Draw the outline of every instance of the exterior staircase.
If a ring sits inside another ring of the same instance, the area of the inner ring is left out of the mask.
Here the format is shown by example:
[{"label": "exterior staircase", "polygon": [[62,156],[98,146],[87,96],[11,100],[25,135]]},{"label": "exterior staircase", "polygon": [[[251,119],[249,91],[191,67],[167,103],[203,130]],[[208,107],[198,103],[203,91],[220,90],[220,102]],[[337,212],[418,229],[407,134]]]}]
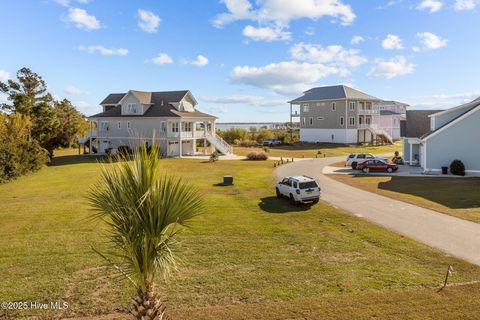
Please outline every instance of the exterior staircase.
[{"label": "exterior staircase", "polygon": [[221,154],[226,155],[232,155],[233,153],[233,149],[231,145],[230,145],[224,140],[219,136],[217,134],[213,134],[207,133],[206,138],[212,146],[214,146],[216,150],[218,150]]},{"label": "exterior staircase", "polygon": [[393,139],[390,134],[383,129],[379,128],[376,124],[367,124],[363,126],[361,126],[361,127],[370,131],[374,136],[378,137],[383,140],[383,141],[388,143],[393,144]]}]

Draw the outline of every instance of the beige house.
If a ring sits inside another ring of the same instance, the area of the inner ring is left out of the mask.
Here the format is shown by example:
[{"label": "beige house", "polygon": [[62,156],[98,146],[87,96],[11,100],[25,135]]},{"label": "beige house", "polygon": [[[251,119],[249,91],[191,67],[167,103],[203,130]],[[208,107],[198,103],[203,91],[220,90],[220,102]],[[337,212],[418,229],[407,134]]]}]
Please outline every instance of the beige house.
[{"label": "beige house", "polygon": [[305,92],[304,95],[289,102],[290,103],[291,123],[296,116],[300,119],[300,140],[304,142],[352,143],[375,142],[375,141],[392,142],[393,138],[389,133],[378,125],[375,120],[380,116],[380,106],[377,104],[383,100],[344,85],[337,85],[335,86],[329,86],[313,88]]},{"label": "beige house", "polygon": [[91,146],[90,153],[96,150],[99,154],[103,154],[107,148],[117,148],[125,145],[133,148],[141,143],[150,142],[155,135],[157,145],[166,156],[177,157],[188,155],[207,154],[216,149],[221,153],[226,155],[232,153],[232,147],[215,133],[215,125],[216,117],[196,110],[197,102],[190,91],[147,92],[131,90],[126,93],[110,94],[101,102],[102,112],[89,117],[89,134],[78,142]]}]

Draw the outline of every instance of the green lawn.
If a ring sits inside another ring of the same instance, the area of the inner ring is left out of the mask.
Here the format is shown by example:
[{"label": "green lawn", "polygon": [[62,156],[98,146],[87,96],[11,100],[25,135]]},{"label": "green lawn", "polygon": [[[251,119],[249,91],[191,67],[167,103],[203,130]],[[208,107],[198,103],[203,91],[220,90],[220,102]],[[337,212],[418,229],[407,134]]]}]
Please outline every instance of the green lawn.
[{"label": "green lawn", "polygon": [[[298,158],[305,158],[326,157],[345,156],[351,153],[373,153],[378,154],[393,153],[396,151],[402,152],[402,142],[399,141],[392,145],[374,146],[350,146],[335,144],[297,144],[290,146],[286,146],[270,147],[268,154],[273,157]],[[250,152],[254,151],[258,152],[263,150],[262,148],[248,147],[234,147],[234,153],[238,155],[246,155]],[[321,154],[317,153],[321,150]]]},{"label": "green lawn", "polygon": [[[181,234],[181,253],[184,263],[170,280],[157,284],[176,319],[317,319],[326,316],[337,319],[351,319],[353,314],[367,318],[375,315],[386,320],[388,310],[397,315],[409,314],[413,318],[480,318],[480,286],[473,285],[447,289],[437,294],[435,287],[442,282],[447,265],[453,264],[455,271],[450,281],[458,283],[480,279],[480,268],[343,213],[323,203],[313,206],[291,206],[286,200],[274,198],[271,162],[222,161],[214,163],[198,160],[166,159],[162,161],[165,171],[183,175],[203,191],[211,210],[197,220],[193,229]],[[126,283],[105,267],[102,260],[90,248],[91,244],[103,251],[110,250],[104,242],[103,224],[86,220],[89,214],[84,196],[89,187],[97,178],[100,168],[95,158],[63,155],[55,160],[52,166],[8,184],[0,185],[0,275],[0,301],[33,301],[46,302],[60,300],[68,301],[71,307],[62,313],[50,311],[21,311],[13,316],[40,316],[49,319],[55,316],[88,316],[121,312],[132,292]],[[234,174],[235,187],[214,186],[226,174]]]},{"label": "green lawn", "polygon": [[400,177],[349,175],[330,175],[330,177],[347,184],[372,192],[410,203],[467,220],[480,223],[480,178],[451,178],[429,177]]}]

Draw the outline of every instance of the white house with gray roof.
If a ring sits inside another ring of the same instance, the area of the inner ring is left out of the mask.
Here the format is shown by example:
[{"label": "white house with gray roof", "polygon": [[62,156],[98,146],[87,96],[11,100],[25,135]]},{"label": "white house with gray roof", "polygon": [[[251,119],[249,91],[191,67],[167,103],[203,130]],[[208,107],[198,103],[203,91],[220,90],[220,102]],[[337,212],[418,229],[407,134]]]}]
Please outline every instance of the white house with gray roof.
[{"label": "white house with gray roof", "polygon": [[91,146],[90,153],[97,149],[99,154],[103,154],[107,148],[117,148],[125,145],[132,148],[146,142],[151,142],[154,136],[157,144],[166,156],[177,157],[197,154],[199,148],[201,154],[206,154],[216,149],[223,154],[232,154],[232,147],[215,133],[215,125],[216,117],[196,110],[197,101],[189,90],[178,91],[148,92],[131,90],[126,93],[110,94],[101,102],[102,112],[89,117],[89,134],[78,142]]},{"label": "white house with gray roof", "polygon": [[[381,112],[388,112],[390,108],[397,107],[396,102],[386,103],[380,99],[344,85],[336,85],[313,88],[307,91],[300,97],[290,101],[290,123],[297,116],[300,120],[300,140],[304,142],[321,142],[349,144],[354,143],[391,142],[400,138],[400,121],[398,121],[398,133],[393,137],[393,124],[388,124],[390,132],[379,123]],[[397,114],[396,109],[383,116],[392,117]],[[296,111],[293,110],[294,106],[300,109]],[[406,108],[407,104],[400,104]]]},{"label": "white house with gray roof", "polygon": [[420,110],[407,112],[404,139],[403,156],[406,162],[412,165],[420,165],[424,170],[431,171],[440,171],[442,166],[448,167],[454,159],[462,160],[466,168],[466,172],[476,173],[480,173],[480,131],[479,127],[480,121],[480,97],[470,102],[447,110]]}]

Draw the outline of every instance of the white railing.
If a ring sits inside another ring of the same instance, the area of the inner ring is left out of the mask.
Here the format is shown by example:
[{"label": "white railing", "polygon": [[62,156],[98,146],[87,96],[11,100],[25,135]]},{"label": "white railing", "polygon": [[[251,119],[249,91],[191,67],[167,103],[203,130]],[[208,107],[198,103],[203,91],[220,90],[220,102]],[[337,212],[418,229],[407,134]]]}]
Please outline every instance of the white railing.
[{"label": "white railing", "polygon": [[225,155],[229,155],[233,154],[233,148],[224,140],[219,136],[216,134],[207,133],[206,136],[207,140],[221,153]]},{"label": "white railing", "polygon": [[181,132],[181,138],[193,138],[193,132],[191,131],[187,132],[189,131],[185,132]]},{"label": "white railing", "polygon": [[203,131],[195,131],[194,136],[196,138],[204,138],[206,137],[205,132],[206,131],[201,130]]},{"label": "white railing", "polygon": [[358,112],[359,115],[378,115],[380,114],[380,110],[376,109],[359,109]]},{"label": "white railing", "polygon": [[370,131],[372,133],[376,135],[382,135],[391,143],[393,143],[393,139],[389,133],[383,129],[378,127],[378,125],[376,124],[361,124],[357,126],[360,129],[366,129]]}]

